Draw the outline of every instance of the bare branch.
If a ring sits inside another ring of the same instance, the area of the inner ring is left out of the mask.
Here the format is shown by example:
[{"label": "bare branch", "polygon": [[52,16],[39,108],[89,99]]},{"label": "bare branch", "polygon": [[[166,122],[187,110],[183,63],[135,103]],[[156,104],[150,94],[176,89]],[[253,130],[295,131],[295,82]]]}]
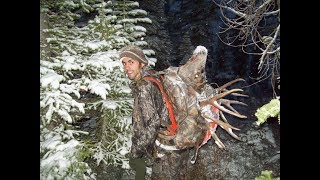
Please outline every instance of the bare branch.
[{"label": "bare branch", "polygon": [[243,17],[247,15],[243,13],[235,10],[236,9],[231,8],[227,6],[222,5],[217,3],[213,0],[214,3],[221,8],[226,9],[234,13],[235,14],[236,14],[241,17]]},{"label": "bare branch", "polygon": [[268,0],[266,1],[261,5],[257,8],[255,12],[257,12],[261,10],[262,8],[266,8],[264,7],[270,4],[268,3],[270,3],[275,0]]},{"label": "bare branch", "polygon": [[[280,32],[280,24],[279,24],[274,35],[272,39],[266,48],[263,52],[263,53],[260,59],[260,63],[258,67],[258,69],[261,69],[261,67],[264,61],[264,59],[268,51],[271,47],[275,41],[277,37],[279,32]],[[280,50],[280,47],[279,48]]]},{"label": "bare branch", "polygon": [[[264,77],[275,78],[280,77],[278,65],[280,67],[279,60],[280,62],[280,22],[279,18],[280,12],[280,0],[265,0],[261,1],[251,0],[239,0],[235,1],[231,0],[212,0],[220,9],[222,21],[224,25],[218,35],[219,39],[228,46],[241,48],[244,53],[252,55],[260,56],[257,60],[257,64],[259,75],[258,79],[264,79]],[[271,75],[267,73],[275,73]],[[221,35],[226,34],[226,37]]]},{"label": "bare branch", "polygon": [[269,15],[275,15],[279,13],[280,13],[280,9],[278,9],[278,10],[264,13],[264,15],[268,16]]}]

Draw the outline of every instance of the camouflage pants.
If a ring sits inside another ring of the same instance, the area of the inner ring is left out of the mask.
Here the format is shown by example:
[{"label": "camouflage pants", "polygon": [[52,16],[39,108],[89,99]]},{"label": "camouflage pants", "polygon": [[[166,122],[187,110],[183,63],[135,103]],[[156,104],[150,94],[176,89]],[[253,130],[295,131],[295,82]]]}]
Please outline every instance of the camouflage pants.
[{"label": "camouflage pants", "polygon": [[151,179],[154,180],[182,180],[186,179],[188,171],[188,162],[190,157],[188,148],[187,150],[173,151],[167,152],[166,155],[161,158],[157,158],[154,163],[152,169]]}]

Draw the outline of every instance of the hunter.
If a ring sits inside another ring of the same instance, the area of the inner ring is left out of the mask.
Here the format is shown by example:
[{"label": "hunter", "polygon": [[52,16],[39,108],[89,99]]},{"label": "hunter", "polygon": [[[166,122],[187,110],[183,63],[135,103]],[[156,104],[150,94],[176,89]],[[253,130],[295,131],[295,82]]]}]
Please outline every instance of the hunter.
[{"label": "hunter", "polygon": [[148,66],[148,61],[142,50],[136,46],[130,45],[120,50],[120,60],[123,65],[124,71],[127,76],[132,82],[130,86],[133,95],[134,101],[132,116],[133,127],[132,144],[129,163],[132,169],[136,171],[135,179],[145,179],[146,171],[146,167],[152,167],[151,179],[185,179],[187,172],[187,165],[189,158],[189,149],[174,151],[159,152],[163,151],[154,143],[161,129],[165,128],[170,122],[167,106],[160,90],[157,84],[149,80],[143,79],[146,77],[152,77],[158,80],[160,78],[155,71]]}]

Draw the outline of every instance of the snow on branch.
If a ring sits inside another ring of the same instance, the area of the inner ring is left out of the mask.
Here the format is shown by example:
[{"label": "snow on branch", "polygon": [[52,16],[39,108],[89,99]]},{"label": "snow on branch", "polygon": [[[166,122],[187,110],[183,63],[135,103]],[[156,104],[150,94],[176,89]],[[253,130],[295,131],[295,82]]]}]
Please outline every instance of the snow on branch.
[{"label": "snow on branch", "polygon": [[50,72],[40,78],[40,82],[42,87],[45,88],[50,86],[51,87],[54,89],[58,89],[61,81],[65,80],[65,77],[54,72]]},{"label": "snow on branch", "polygon": [[85,148],[82,143],[74,138],[74,135],[87,134],[89,133],[83,131],[69,130],[65,130],[65,128],[61,123],[51,131],[45,128],[41,130],[40,143],[40,153],[44,154],[41,159],[40,164],[40,179],[64,179],[69,176],[69,178],[76,179],[95,179],[95,175],[92,171],[90,167],[84,162],[82,162],[84,158],[89,156],[89,153],[85,154],[85,152],[90,152],[84,150]]},{"label": "snow on branch", "polygon": [[99,80],[93,80],[89,83],[88,87],[91,93],[99,95],[101,98],[105,100],[106,99],[106,95],[108,95],[108,90],[112,90],[111,89],[109,84],[101,83],[100,84]]},{"label": "snow on branch", "polygon": [[84,103],[79,103],[74,100],[71,96],[65,93],[61,93],[61,91],[57,90],[51,92],[49,91],[41,94],[40,99],[40,108],[43,109],[47,108],[45,115],[46,122],[43,118],[43,124],[50,124],[53,114],[55,113],[61,117],[63,119],[69,123],[73,123],[72,118],[69,113],[70,112],[72,108],[77,108],[79,112],[84,113]]},{"label": "snow on branch", "polygon": [[128,14],[133,16],[140,15],[147,15],[147,12],[145,10],[139,9],[135,9],[127,12]]}]

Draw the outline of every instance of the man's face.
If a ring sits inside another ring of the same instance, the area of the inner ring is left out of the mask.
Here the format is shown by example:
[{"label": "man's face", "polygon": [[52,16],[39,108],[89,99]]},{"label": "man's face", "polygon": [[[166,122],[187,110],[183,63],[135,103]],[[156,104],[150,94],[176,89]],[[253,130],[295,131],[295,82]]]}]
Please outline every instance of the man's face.
[{"label": "man's face", "polygon": [[130,80],[136,80],[140,79],[141,75],[140,73],[141,69],[144,65],[145,64],[141,63],[138,61],[128,57],[124,57],[122,60],[123,67],[126,74]]}]

